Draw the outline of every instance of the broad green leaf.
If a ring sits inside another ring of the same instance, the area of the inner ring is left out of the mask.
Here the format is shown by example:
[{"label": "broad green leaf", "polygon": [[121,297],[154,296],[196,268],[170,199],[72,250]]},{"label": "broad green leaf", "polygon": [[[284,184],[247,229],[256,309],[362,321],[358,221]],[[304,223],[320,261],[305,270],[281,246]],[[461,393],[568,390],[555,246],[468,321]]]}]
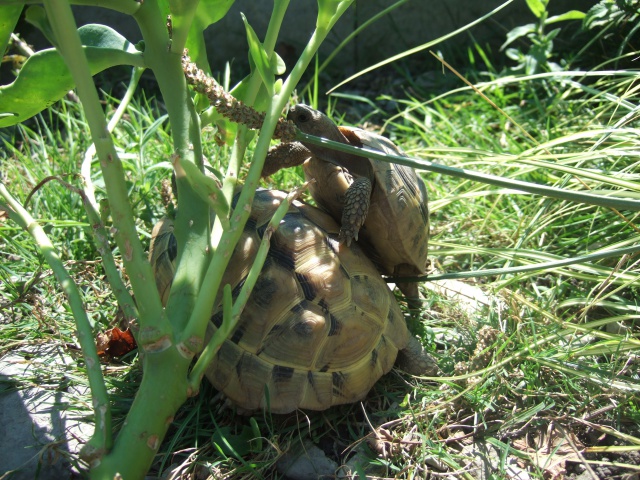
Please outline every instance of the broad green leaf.
[{"label": "broad green leaf", "polygon": [[581,20],[585,18],[586,14],[583,12],[576,10],[572,10],[559,15],[553,16],[548,18],[546,22],[548,24],[554,23],[562,21],[573,20]]},{"label": "broad green leaf", "polygon": [[286,65],[281,57],[275,52],[273,52],[270,59],[271,66],[272,70],[275,75],[283,75],[286,71]]},{"label": "broad green leaf", "polygon": [[239,100],[246,102],[246,98],[248,86],[252,75],[247,75],[238,83],[231,89],[229,93],[234,97]]},{"label": "broad green leaf", "polygon": [[509,58],[519,63],[523,62],[524,56],[521,51],[515,48],[509,48],[505,50],[505,55]]},{"label": "broad green leaf", "polygon": [[45,10],[41,5],[33,5],[28,7],[25,13],[25,20],[29,23],[37,28],[45,37],[51,45],[56,46],[57,42]]},{"label": "broad green leaf", "polygon": [[318,0],[318,21],[323,23],[328,21],[332,16],[336,14],[338,7],[342,0]]},{"label": "broad green leaf", "polygon": [[[55,49],[48,49],[37,52],[26,61],[15,81],[8,85],[0,87],[0,127],[10,126],[30,118],[61,98],[70,90],[74,88],[74,83],[63,59]],[[136,51],[133,45],[111,28],[101,25],[85,25],[78,30],[93,75],[115,65],[128,65],[144,67],[144,60],[142,54]]]},{"label": "broad green leaf", "polygon": [[507,33],[506,42],[499,48],[502,50],[509,45],[514,41],[519,38],[527,35],[536,31],[536,24],[530,23],[532,24],[528,24],[516,27]]},{"label": "broad green leaf", "polygon": [[[555,39],[562,29],[560,28],[556,28],[546,34],[546,42],[544,43],[552,43],[553,39]],[[552,46],[553,45],[551,45],[548,52],[549,56],[551,56]]]},{"label": "broad green leaf", "polygon": [[272,97],[275,91],[275,82],[274,85],[273,91],[269,92],[264,84],[262,84],[256,96],[253,104],[254,108],[258,111],[264,112],[268,107],[271,101],[271,97]]},{"label": "broad green leaf", "polygon": [[218,129],[218,133],[219,137],[223,142],[229,146],[232,146],[236,138],[238,130],[238,124],[230,121],[221,115],[217,113],[213,118],[212,124],[213,122]]},{"label": "broad green leaf", "polygon": [[583,22],[583,26],[588,29],[605,26],[610,23],[612,24],[623,14],[619,9],[614,2],[601,2],[598,3],[588,10]]},{"label": "broad green leaf", "polygon": [[217,22],[224,17],[233,4],[235,0],[200,0],[196,12],[189,30],[185,46],[188,51],[191,58],[200,68],[208,74],[211,74],[211,72],[207,57],[206,47],[204,39],[204,31],[211,25]]},{"label": "broad green leaf", "polygon": [[268,56],[252,27],[249,24],[245,16],[241,15],[246,28],[247,38],[249,46],[250,60],[252,60],[262,80],[265,85],[270,96],[273,96],[274,92],[274,88],[275,76]]},{"label": "broad green leaf", "polygon": [[22,11],[23,7],[22,5],[0,5],[0,56],[4,56],[8,42]]},{"label": "broad green leaf", "polygon": [[206,28],[210,25],[217,22],[224,17],[233,4],[235,0],[200,0],[197,9],[196,16],[201,24]]},{"label": "broad green leaf", "polygon": [[541,0],[526,0],[526,2],[531,11],[537,18],[541,18],[544,13],[546,10],[546,4]]},{"label": "broad green leaf", "polygon": [[130,43],[127,39],[114,30],[104,25],[96,24],[89,24],[79,28],[79,33],[81,41],[84,46],[100,48],[105,49],[125,51],[131,53],[139,54],[134,45]]},{"label": "broad green leaf", "polygon": [[318,0],[318,14],[316,24],[317,28],[321,29],[330,30],[336,21],[337,21],[338,11],[343,4],[351,4],[354,0]]}]

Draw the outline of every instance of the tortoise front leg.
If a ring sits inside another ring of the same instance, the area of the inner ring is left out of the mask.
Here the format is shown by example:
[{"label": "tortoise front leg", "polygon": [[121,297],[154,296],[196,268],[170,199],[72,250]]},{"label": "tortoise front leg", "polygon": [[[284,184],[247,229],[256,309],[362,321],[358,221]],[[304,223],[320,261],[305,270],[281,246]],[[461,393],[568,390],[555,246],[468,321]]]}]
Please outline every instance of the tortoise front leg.
[{"label": "tortoise front leg", "polygon": [[365,221],[369,209],[372,186],[371,181],[365,177],[358,177],[350,186],[345,193],[344,207],[342,213],[341,228],[339,238],[341,242],[344,241],[349,247],[353,239],[358,240],[358,233]]},{"label": "tortoise front leg", "polygon": [[282,143],[275,146],[270,149],[265,160],[262,172],[262,177],[266,177],[271,175],[283,168],[287,168],[300,165],[313,155],[310,150],[305,147],[301,142],[291,142],[289,143]]}]

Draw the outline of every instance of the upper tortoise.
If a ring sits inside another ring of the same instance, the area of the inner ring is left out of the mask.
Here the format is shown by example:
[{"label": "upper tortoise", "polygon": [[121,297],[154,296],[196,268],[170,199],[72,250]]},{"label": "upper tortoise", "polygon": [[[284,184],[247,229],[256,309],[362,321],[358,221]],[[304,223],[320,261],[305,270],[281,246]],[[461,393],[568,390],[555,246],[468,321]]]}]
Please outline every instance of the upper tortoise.
[{"label": "upper tortoise", "polygon": [[[428,246],[429,224],[426,187],[413,168],[354,155],[306,143],[293,142],[281,144],[271,149],[265,163],[262,174],[267,177],[281,168],[303,164],[306,178],[316,180],[309,185],[310,193],[318,205],[332,216],[341,226],[339,239],[349,245],[356,239],[374,261],[383,274],[395,277],[422,275],[426,272]],[[339,127],[324,114],[306,105],[299,104],[292,107],[287,116],[302,132],[360,148],[364,147],[393,155],[406,155],[393,142],[379,135],[355,127]],[[418,287],[414,282],[397,285],[409,299],[418,299]]]},{"label": "upper tortoise", "polygon": [[[417,339],[411,336],[395,299],[373,264],[355,243],[349,247],[338,242],[339,227],[330,216],[318,209],[295,201],[271,238],[267,259],[238,323],[205,373],[212,384],[242,409],[251,410],[268,407],[273,413],[287,413],[297,408],[317,410],[362,399],[377,380],[391,369],[400,349],[403,369],[416,374],[434,374],[434,365]],[[283,192],[263,190],[256,193],[249,219],[222,280],[222,285],[229,283],[235,299],[245,281],[268,223],[279,204],[287,198]],[[154,228],[150,257],[159,290],[165,303],[173,277],[176,246],[172,221],[164,219]],[[221,294],[217,295],[208,330],[209,337],[220,326],[222,317]]]}]

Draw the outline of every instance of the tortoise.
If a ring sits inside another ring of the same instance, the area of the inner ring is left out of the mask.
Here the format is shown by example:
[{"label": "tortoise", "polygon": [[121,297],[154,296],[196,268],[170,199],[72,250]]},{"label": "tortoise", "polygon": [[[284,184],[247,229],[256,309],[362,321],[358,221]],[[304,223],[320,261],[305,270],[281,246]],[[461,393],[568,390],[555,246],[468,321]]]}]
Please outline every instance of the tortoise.
[{"label": "tortoise", "polygon": [[[297,409],[322,410],[335,405],[354,402],[363,398],[378,379],[392,368],[400,350],[403,369],[414,374],[434,373],[434,364],[417,339],[410,335],[400,309],[392,293],[367,255],[355,243],[348,247],[339,244],[339,227],[330,216],[316,208],[295,200],[272,237],[266,261],[238,323],[207,369],[206,375],[213,385],[245,412],[267,408],[274,413],[287,413]],[[250,216],[221,283],[231,285],[234,298],[239,292],[252,264],[266,227],[277,207],[287,196],[282,192],[260,189],[256,194]],[[165,303],[173,276],[173,262],[176,256],[176,246],[172,222],[166,218],[154,227],[150,257],[159,291]],[[207,333],[209,337],[220,326],[222,317],[221,295],[217,296]]]},{"label": "tortoise", "polygon": [[[300,142],[281,143],[271,149],[262,172],[263,177],[269,176],[281,168],[303,164],[306,180],[316,179],[308,186],[315,202],[341,224],[340,239],[349,246],[353,240],[358,241],[371,257],[383,274],[393,277],[421,275],[426,274],[428,249],[429,219],[426,188],[423,181],[412,168],[400,165],[354,155]],[[290,109],[287,116],[302,132],[358,147],[364,147],[385,153],[405,156],[404,152],[388,139],[370,132],[354,127],[339,127],[324,114],[306,105],[298,104]],[[417,283],[400,283],[398,286],[415,307],[419,297]]]}]

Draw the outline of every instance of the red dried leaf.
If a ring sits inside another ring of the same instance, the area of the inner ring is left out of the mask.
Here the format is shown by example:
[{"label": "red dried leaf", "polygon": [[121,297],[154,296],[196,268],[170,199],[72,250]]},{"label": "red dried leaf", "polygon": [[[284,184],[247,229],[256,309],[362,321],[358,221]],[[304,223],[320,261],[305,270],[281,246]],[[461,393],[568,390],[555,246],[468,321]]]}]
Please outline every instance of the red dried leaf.
[{"label": "red dried leaf", "polygon": [[136,347],[136,343],[131,331],[127,329],[123,331],[116,327],[111,329],[97,335],[96,344],[99,356],[104,356],[119,357],[128,353]]}]

